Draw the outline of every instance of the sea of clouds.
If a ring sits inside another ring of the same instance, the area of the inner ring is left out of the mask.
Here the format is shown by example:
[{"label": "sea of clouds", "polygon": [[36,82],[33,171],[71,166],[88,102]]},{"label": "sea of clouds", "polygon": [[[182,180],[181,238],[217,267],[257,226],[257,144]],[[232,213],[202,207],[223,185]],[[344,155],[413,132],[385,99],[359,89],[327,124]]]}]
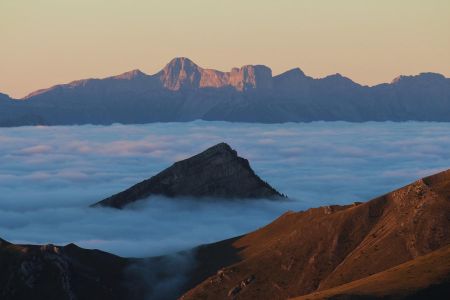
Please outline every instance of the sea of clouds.
[{"label": "sea of clouds", "polygon": [[[124,256],[152,256],[176,251],[242,234],[267,224],[287,210],[301,210],[317,206],[364,201],[397,188],[426,175],[450,168],[450,124],[418,122],[396,123],[371,123],[321,122],[293,124],[249,124],[199,121],[187,123],[165,123],[138,125],[30,127],[0,128],[0,238],[19,243],[45,243],[64,244],[72,242],[84,247],[100,249]],[[122,211],[105,208],[88,208],[89,205],[120,191],[159,172],[176,161],[198,153],[219,142],[227,142],[243,157],[248,159],[257,174],[281,192],[290,196],[289,200],[277,202],[263,200],[249,201],[207,201],[201,202],[185,199],[165,199],[157,197],[140,203]]]}]

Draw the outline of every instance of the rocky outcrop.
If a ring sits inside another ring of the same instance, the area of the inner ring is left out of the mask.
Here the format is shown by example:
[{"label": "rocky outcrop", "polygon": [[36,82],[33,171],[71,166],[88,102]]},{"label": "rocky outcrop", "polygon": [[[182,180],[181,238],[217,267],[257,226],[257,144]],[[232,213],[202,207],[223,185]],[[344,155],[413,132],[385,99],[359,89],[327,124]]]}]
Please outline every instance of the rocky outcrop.
[{"label": "rocky outcrop", "polygon": [[247,160],[238,156],[236,151],[225,143],[220,143],[190,158],[175,163],[170,167],[149,179],[137,184],[126,190],[103,200],[93,206],[107,206],[117,208],[122,208],[126,205],[141,199],[147,198],[153,195],[159,195],[169,197],[219,198],[220,199],[255,199],[259,198],[274,199],[284,197],[280,193],[258,177],[251,168]]}]

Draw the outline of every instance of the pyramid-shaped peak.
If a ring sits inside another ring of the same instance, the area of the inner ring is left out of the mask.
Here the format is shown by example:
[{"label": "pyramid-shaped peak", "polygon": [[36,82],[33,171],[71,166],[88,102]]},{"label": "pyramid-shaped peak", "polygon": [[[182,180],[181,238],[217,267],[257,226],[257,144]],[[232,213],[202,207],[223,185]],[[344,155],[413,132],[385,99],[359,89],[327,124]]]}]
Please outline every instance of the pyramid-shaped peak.
[{"label": "pyramid-shaped peak", "polygon": [[159,74],[161,82],[165,88],[176,91],[185,88],[191,89],[192,88],[197,88],[199,87],[202,74],[202,69],[198,66],[191,60],[187,58],[183,57],[178,57],[171,60]]},{"label": "pyramid-shaped peak", "polygon": [[236,156],[237,156],[237,152],[230,147],[227,143],[223,142],[220,143],[215,145],[207,149],[201,153],[200,154],[204,153],[223,154],[232,154]]},{"label": "pyramid-shaped peak", "polygon": [[246,159],[238,156],[236,151],[225,143],[219,143],[192,157],[179,161],[156,175],[135,185],[124,191],[98,202],[93,206],[107,206],[117,208],[122,208],[128,204],[157,195],[168,197],[179,197],[229,199],[267,199],[282,198],[281,194],[257,176]]}]

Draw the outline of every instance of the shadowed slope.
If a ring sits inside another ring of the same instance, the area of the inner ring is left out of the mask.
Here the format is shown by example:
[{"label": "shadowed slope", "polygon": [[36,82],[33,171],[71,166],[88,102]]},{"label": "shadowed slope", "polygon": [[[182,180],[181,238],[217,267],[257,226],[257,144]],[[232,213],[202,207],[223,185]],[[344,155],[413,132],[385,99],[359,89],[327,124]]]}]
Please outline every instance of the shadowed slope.
[{"label": "shadowed slope", "polygon": [[70,300],[77,299],[125,299],[128,295],[128,288],[124,285],[123,271],[130,261],[126,259],[104,252],[96,250],[88,250],[80,248],[73,244],[62,247],[51,245],[38,246],[30,245],[15,245],[0,239],[0,299],[66,299]]},{"label": "shadowed slope", "polygon": [[137,184],[126,190],[103,200],[93,206],[108,206],[116,208],[122,208],[126,205],[141,199],[147,198],[152,195],[161,195],[169,197],[194,197],[199,198],[203,197],[229,199],[258,198],[277,198],[283,196],[269,185],[258,177],[251,168],[247,160],[238,156],[236,151],[228,145],[224,143],[220,143],[190,158],[175,163],[170,167],[149,179]]},{"label": "shadowed slope", "polygon": [[333,206],[310,209],[304,212],[285,214],[270,224],[235,241],[233,246],[242,250],[238,253],[241,261],[225,268],[185,294],[183,299],[226,299],[230,297],[237,299],[283,299],[308,294],[315,291],[325,290],[373,275],[450,244],[450,202],[448,196],[448,188],[450,181],[450,171],[446,171],[416,182],[366,203],[343,206]]}]

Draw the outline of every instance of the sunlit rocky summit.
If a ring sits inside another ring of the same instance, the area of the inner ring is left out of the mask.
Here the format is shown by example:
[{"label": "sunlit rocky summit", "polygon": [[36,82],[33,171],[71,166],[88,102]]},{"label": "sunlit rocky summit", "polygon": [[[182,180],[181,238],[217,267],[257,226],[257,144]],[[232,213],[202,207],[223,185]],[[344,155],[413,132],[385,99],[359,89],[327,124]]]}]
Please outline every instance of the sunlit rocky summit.
[{"label": "sunlit rocky summit", "polygon": [[267,183],[260,179],[251,168],[248,160],[238,156],[236,151],[225,143],[220,143],[196,155],[176,163],[156,175],[133,186],[128,189],[96,203],[94,206],[107,206],[117,208],[122,208],[126,205],[142,199],[151,198],[151,196],[180,197],[185,197],[213,199],[276,199],[284,197]]},{"label": "sunlit rocky summit", "polygon": [[371,87],[361,85],[339,74],[316,79],[306,75],[298,67],[274,76],[270,68],[263,65],[248,65],[225,72],[200,67],[188,58],[179,57],[172,60],[162,70],[150,76],[139,70],[134,70],[115,76],[99,79],[84,79],[39,90],[31,93],[23,99],[12,99],[6,95],[0,93],[0,126],[93,124],[171,122],[180,122],[196,120],[210,120],[269,123],[284,122],[334,121],[338,120],[355,122],[368,121],[450,121],[450,79],[435,73],[423,73],[413,76],[399,76],[390,83],[379,84]]},{"label": "sunlit rocky summit", "polygon": [[168,89],[175,91],[183,89],[216,88],[224,88],[229,87],[241,92],[256,89],[268,89],[272,88],[272,72],[270,68],[262,65],[249,65],[238,68],[234,68],[229,72],[223,72],[211,69],[203,69],[187,58],[176,58],[169,63],[162,71],[157,74],[163,86]]}]

